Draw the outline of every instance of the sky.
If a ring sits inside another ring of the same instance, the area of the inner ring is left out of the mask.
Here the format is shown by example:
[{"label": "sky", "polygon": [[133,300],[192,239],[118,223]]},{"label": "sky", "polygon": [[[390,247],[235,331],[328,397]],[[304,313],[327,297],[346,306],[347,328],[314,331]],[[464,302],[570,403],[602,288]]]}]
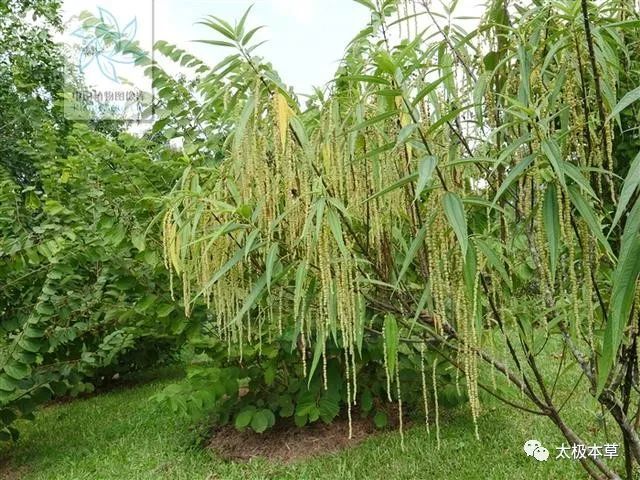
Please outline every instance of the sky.
[{"label": "sky", "polygon": [[[81,28],[77,17],[83,12],[88,12],[111,26],[116,25],[124,37],[136,41],[143,50],[150,52],[155,42],[164,40],[194,55],[211,67],[233,52],[228,48],[200,43],[196,40],[223,40],[219,33],[199,22],[212,14],[234,25],[249,7],[253,6],[247,21],[246,30],[259,26],[265,26],[253,37],[252,42],[267,41],[254,52],[272,63],[285,83],[302,95],[312,93],[314,87],[324,87],[333,77],[348,44],[370,21],[370,12],[366,7],[353,0],[63,0],[63,17],[66,26],[62,41],[70,46],[72,62],[83,74],[84,83],[94,95],[94,103],[109,106],[101,117],[139,121],[144,121],[146,108],[152,103],[151,95],[142,96],[142,101],[126,100],[124,96],[153,91],[151,80],[142,69],[133,64],[132,58],[97,46],[95,32],[89,34]],[[458,0],[455,15],[476,17],[482,10],[480,6],[485,0]],[[80,120],[86,112],[78,102],[65,100],[65,113],[69,118]],[[183,70],[178,65],[156,54],[156,59],[168,73],[176,75]],[[418,19],[419,28],[431,28],[431,33],[435,32],[427,14]],[[473,20],[459,18],[455,20],[468,31],[475,25]],[[443,12],[441,4],[434,0],[432,10]],[[396,26],[390,33],[392,39],[399,38]],[[79,94],[71,82],[72,98]],[[447,21],[441,18],[441,26]]]},{"label": "sky", "polygon": [[195,52],[204,60],[218,60],[230,53],[226,48],[190,44],[190,40],[220,38],[217,33],[206,27],[193,24],[206,15],[214,15],[233,23],[240,18],[249,6],[254,5],[248,21],[251,26],[266,26],[254,37],[254,41],[268,40],[256,52],[272,62],[284,80],[298,91],[310,91],[310,86],[324,83],[331,79],[347,44],[369,22],[369,14],[366,8],[354,2],[345,0],[156,0],[156,36],[160,39],[165,39],[181,44],[185,49]]},{"label": "sky", "polygon": [[[265,26],[253,39],[257,41],[268,41],[256,51],[272,63],[285,81],[300,93],[309,93],[312,86],[321,86],[332,78],[347,44],[369,22],[369,12],[364,6],[349,0],[155,0],[154,30],[155,40],[165,40],[190,52],[212,66],[229,53],[228,49],[194,42],[203,39],[220,39],[220,35],[207,27],[196,23],[209,15],[214,15],[233,23],[241,17],[248,7],[254,5],[248,21],[248,27]],[[152,45],[151,26],[151,0],[64,0],[63,15],[66,20],[86,9],[97,16],[100,7],[114,15],[123,29],[135,17],[137,21],[136,39],[140,39],[142,48]],[[66,33],[70,33],[75,29],[71,26]]]}]

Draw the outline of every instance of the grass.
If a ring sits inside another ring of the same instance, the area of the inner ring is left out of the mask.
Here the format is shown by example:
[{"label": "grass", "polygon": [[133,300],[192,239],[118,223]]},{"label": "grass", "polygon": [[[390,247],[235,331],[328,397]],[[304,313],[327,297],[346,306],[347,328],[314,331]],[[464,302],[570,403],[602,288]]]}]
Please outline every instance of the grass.
[{"label": "grass", "polygon": [[[63,404],[52,405],[39,412],[35,422],[21,425],[22,436],[17,445],[0,451],[0,456],[8,456],[4,475],[11,479],[34,480],[76,480],[243,479],[444,479],[466,480],[487,479],[536,480],[586,478],[576,460],[554,460],[556,447],[562,444],[562,438],[551,423],[543,417],[534,417],[497,405],[487,405],[479,423],[481,441],[475,439],[469,413],[463,407],[447,412],[441,423],[441,447],[437,449],[434,427],[429,435],[423,425],[406,430],[402,451],[399,432],[382,433],[348,450],[288,465],[270,463],[264,460],[242,463],[224,462],[207,451],[196,447],[194,430],[183,419],[175,417],[164,407],[148,399],[172,380],[163,379],[137,386]],[[568,421],[584,430],[592,421],[589,405],[579,401],[568,405]],[[525,456],[521,446],[532,437],[546,445],[552,456],[543,464]]]}]

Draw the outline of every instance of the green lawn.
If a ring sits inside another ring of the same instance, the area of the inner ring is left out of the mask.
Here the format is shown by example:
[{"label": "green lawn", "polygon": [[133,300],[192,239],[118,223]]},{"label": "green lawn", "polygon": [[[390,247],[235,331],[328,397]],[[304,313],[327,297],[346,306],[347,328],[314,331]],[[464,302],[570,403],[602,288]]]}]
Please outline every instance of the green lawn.
[{"label": "green lawn", "polygon": [[[480,422],[481,441],[475,440],[468,411],[463,407],[447,412],[441,426],[442,445],[438,451],[433,428],[430,436],[424,427],[416,426],[405,433],[405,450],[401,449],[399,433],[395,432],[382,433],[349,450],[288,465],[282,465],[259,461],[244,463],[225,462],[195,446],[194,434],[189,425],[148,398],[172,380],[158,380],[132,388],[113,391],[94,397],[48,407],[39,413],[35,422],[22,425],[22,437],[17,445],[0,453],[9,458],[0,474],[12,479],[37,480],[61,480],[228,479],[475,479],[564,479],[585,478],[576,461],[554,460],[556,447],[562,443],[562,438],[545,418],[534,418],[497,405],[486,407]],[[540,439],[550,451],[552,457],[545,463],[539,463],[525,456],[521,445],[530,438]],[[570,421],[586,427],[592,415],[584,404],[569,403]]]}]

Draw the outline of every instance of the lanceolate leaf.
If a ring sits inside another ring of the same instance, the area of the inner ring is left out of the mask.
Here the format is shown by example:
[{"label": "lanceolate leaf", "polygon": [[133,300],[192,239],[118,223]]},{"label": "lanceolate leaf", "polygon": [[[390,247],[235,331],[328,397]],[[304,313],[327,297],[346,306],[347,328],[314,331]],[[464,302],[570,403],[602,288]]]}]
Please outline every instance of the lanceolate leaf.
[{"label": "lanceolate leaf", "polygon": [[552,279],[555,279],[555,274],[558,262],[561,242],[559,214],[556,189],[555,185],[551,184],[547,186],[545,194],[543,208],[543,218],[544,226],[549,247],[550,266]]},{"label": "lanceolate leaf", "polygon": [[241,18],[235,30],[235,33],[237,37],[242,37],[244,33],[244,29],[247,18],[249,14],[253,7],[253,5],[252,5],[247,8],[247,9]]},{"label": "lanceolate leaf", "polygon": [[304,285],[306,280],[307,270],[307,266],[305,262],[300,262],[297,269],[296,273],[294,293],[294,305],[295,311],[299,311],[302,301],[304,294]]},{"label": "lanceolate leaf", "polygon": [[341,76],[336,80],[345,80],[350,81],[370,83],[386,85],[390,84],[388,80],[384,78],[379,76],[365,75],[352,75],[348,76]]},{"label": "lanceolate leaf", "polygon": [[385,347],[387,355],[387,359],[389,374],[392,378],[395,372],[397,352],[398,352],[399,340],[399,336],[398,327],[396,319],[393,315],[386,315],[384,321],[383,330],[384,328]]},{"label": "lanceolate leaf", "polygon": [[466,216],[463,203],[458,195],[452,192],[446,192],[443,199],[444,210],[448,220],[456,235],[462,251],[463,257],[466,257],[468,245],[468,234]]},{"label": "lanceolate leaf", "polygon": [[625,109],[635,102],[640,100],[640,87],[638,87],[633,90],[627,93],[618,103],[614,108],[609,116],[608,121],[612,118],[618,115]]},{"label": "lanceolate leaf", "polygon": [[251,115],[255,110],[255,96],[250,96],[245,103],[245,104],[234,131],[234,147],[238,148],[243,139],[245,129]]},{"label": "lanceolate leaf", "polygon": [[578,188],[574,186],[570,186],[568,190],[571,201],[587,224],[593,234],[599,241],[605,249],[610,258],[614,256],[608,241],[603,233],[601,225],[593,210],[583,197]]},{"label": "lanceolate leaf", "polygon": [[527,169],[534,159],[534,155],[529,155],[523,159],[520,163],[510,170],[509,173],[498,190],[496,194],[493,203],[493,207],[497,204],[499,200],[502,196],[507,190]]},{"label": "lanceolate leaf", "polygon": [[416,187],[415,196],[414,200],[418,200],[428,183],[431,179],[437,163],[436,157],[431,155],[427,155],[420,160],[419,164],[418,175],[418,179]]},{"label": "lanceolate leaf", "polygon": [[355,132],[374,125],[398,114],[398,110],[391,110],[380,114],[361,123],[355,126],[345,133],[350,133]]},{"label": "lanceolate leaf", "polygon": [[342,227],[339,217],[335,210],[332,208],[327,208],[327,219],[330,229],[339,248],[342,253],[345,257],[349,257],[349,253],[344,242]]},{"label": "lanceolate leaf", "polygon": [[414,173],[407,176],[378,192],[365,200],[367,202],[383,196],[404,186],[414,181],[418,178],[418,174]]},{"label": "lanceolate leaf", "polygon": [[445,80],[449,77],[450,74],[439,77],[439,78],[433,82],[426,85],[416,96],[411,103],[414,107],[436,88]]},{"label": "lanceolate leaf", "polygon": [[257,301],[264,290],[267,282],[265,274],[255,283],[249,295],[246,299],[241,309],[237,312],[235,317],[231,323],[234,324],[237,322],[241,321],[243,316],[249,312],[257,303]]},{"label": "lanceolate leaf", "polygon": [[632,197],[637,190],[639,190],[640,184],[640,152],[632,162],[621,192],[615,216],[612,225],[612,229],[617,225],[626,209]]},{"label": "lanceolate leaf", "polygon": [[271,287],[271,281],[273,273],[275,263],[278,257],[278,244],[274,242],[271,246],[268,253],[266,261],[266,265],[267,287],[269,291]]},{"label": "lanceolate leaf", "polygon": [[412,124],[414,123],[404,126],[399,133],[396,144],[398,146],[402,145],[409,139],[412,134],[418,127],[418,124]]},{"label": "lanceolate leaf", "polygon": [[[194,300],[203,294],[205,290],[209,288],[224,276],[230,270],[237,264],[242,261],[245,253],[244,249],[240,248],[236,252],[233,257],[226,262],[213,276],[207,283],[205,287],[194,297]],[[253,248],[258,248],[255,244]]]},{"label": "lanceolate leaf", "polygon": [[353,0],[356,2],[366,7],[367,8],[372,11],[376,11],[376,7],[375,6],[372,2],[371,0]]},{"label": "lanceolate leaf", "polygon": [[396,285],[399,285],[408,269],[414,260],[420,248],[424,246],[425,236],[426,238],[427,225],[423,225],[423,226],[418,232],[416,236],[413,240],[408,250],[406,255],[400,272],[396,281]]},{"label": "lanceolate leaf", "polygon": [[602,391],[615,360],[623,337],[624,331],[628,324],[636,290],[637,280],[640,273],[640,199],[635,205],[630,215],[623,235],[618,263],[612,277],[612,292],[609,313],[609,318],[605,330],[599,366],[597,390]]},{"label": "lanceolate leaf", "polygon": [[561,150],[555,139],[545,139],[542,143],[542,149],[557,175],[558,179],[563,187],[566,187],[565,180],[565,172],[563,168],[564,162],[562,158]]},{"label": "lanceolate leaf", "polygon": [[324,343],[326,342],[326,336],[318,334],[316,338],[314,350],[313,358],[310,369],[308,375],[308,380],[307,384],[310,385],[322,355]]},{"label": "lanceolate leaf", "polygon": [[474,294],[474,290],[476,278],[477,268],[477,259],[475,247],[473,242],[471,240],[470,245],[470,249],[468,247],[463,269],[463,274],[465,282],[467,289],[468,298],[473,299]]}]

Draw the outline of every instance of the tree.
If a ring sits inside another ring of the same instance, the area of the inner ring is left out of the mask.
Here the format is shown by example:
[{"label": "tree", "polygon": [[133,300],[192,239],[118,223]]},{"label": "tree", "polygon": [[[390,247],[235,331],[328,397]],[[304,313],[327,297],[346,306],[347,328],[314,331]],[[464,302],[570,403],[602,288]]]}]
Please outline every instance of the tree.
[{"label": "tree", "polygon": [[[53,397],[92,391],[106,376],[146,367],[170,357],[182,344],[191,324],[174,305],[169,286],[170,278],[161,261],[161,244],[152,212],[163,209],[163,198],[170,192],[186,163],[183,156],[156,137],[141,139],[122,132],[122,123],[93,121],[73,123],[64,118],[62,109],[64,57],[61,46],[54,44],[50,35],[59,25],[59,2],[46,1],[2,2],[0,22],[0,105],[3,113],[0,124],[2,134],[0,184],[0,441],[16,439],[19,434],[14,422],[19,418],[32,419],[36,408]],[[81,78],[66,78],[82,87]]]},{"label": "tree", "polygon": [[[348,413],[362,391],[368,346],[381,341],[388,397],[397,399],[402,419],[403,369],[424,370],[424,362],[412,362],[426,351],[434,373],[439,362],[454,366],[463,376],[474,422],[480,413],[480,389],[514,407],[548,417],[571,443],[585,443],[564,419],[555,388],[557,375],[544,375],[540,362],[555,337],[563,346],[562,362],[577,362],[592,393],[618,427],[625,444],[627,477],[631,478],[640,447],[632,406],[637,406],[638,273],[640,269],[640,203],[638,199],[637,113],[637,77],[626,66],[637,43],[636,14],[630,2],[571,0],[523,5],[492,1],[480,26],[468,34],[451,20],[453,11],[434,12],[428,2],[357,1],[371,11],[372,21],[350,44],[338,73],[325,94],[318,93],[305,110],[268,64],[256,57],[246,14],[235,26],[213,16],[205,21],[220,37],[207,42],[235,52],[211,74],[224,79],[225,112],[219,121],[234,126],[222,149],[223,161],[214,170],[189,166],[172,198],[163,220],[165,263],[182,284],[186,314],[203,300],[212,312],[202,328],[242,357],[242,350],[286,341],[300,353],[301,372],[312,381],[318,371],[328,391],[337,381],[319,367],[339,359]],[[593,478],[619,478],[619,474],[599,458],[584,458],[581,464]],[[397,44],[392,39],[392,26],[404,25],[405,38]],[[413,19],[429,18],[426,30]],[[492,381],[493,374],[502,379],[500,389]],[[250,413],[235,420],[243,427]],[[431,396],[438,402],[434,381]]]},{"label": "tree", "polygon": [[54,142],[59,133],[63,136],[69,124],[64,118],[61,107],[56,101],[57,95],[62,91],[64,64],[60,46],[54,42],[52,35],[62,27],[59,12],[60,2],[56,0],[14,1],[3,0],[0,4],[0,77],[0,103],[2,110],[0,121],[0,134],[3,139],[0,149],[1,163],[21,185],[34,184],[37,180],[37,166],[43,146],[34,140]]}]

